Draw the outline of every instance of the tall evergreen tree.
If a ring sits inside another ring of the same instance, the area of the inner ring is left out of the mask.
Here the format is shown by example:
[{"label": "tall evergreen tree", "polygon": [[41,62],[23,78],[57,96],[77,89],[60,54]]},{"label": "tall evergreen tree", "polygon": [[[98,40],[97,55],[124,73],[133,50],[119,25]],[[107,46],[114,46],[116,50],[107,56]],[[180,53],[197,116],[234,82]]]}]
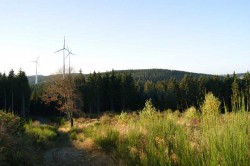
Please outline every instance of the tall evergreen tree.
[{"label": "tall evergreen tree", "polygon": [[26,113],[26,112],[28,109],[30,95],[31,91],[30,93],[30,88],[27,76],[26,75],[24,71],[20,70],[17,76],[17,82],[18,86],[17,91],[17,95],[19,103],[19,114],[23,116],[24,118]]},{"label": "tall evergreen tree", "polygon": [[239,108],[240,104],[240,93],[238,81],[237,77],[234,77],[234,80],[232,84],[232,93],[231,100],[232,106],[234,109],[232,110],[235,110]]}]

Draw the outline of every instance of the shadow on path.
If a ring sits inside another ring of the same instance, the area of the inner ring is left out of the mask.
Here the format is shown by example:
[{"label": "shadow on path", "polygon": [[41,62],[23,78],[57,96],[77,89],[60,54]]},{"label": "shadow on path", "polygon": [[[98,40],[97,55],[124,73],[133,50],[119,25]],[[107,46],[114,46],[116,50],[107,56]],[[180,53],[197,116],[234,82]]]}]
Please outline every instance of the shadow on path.
[{"label": "shadow on path", "polygon": [[50,149],[44,153],[43,160],[41,165],[44,166],[82,166],[87,165],[85,166],[91,165],[95,166],[104,165],[114,165],[113,162],[109,156],[108,156],[104,153],[92,153],[88,151],[81,148],[79,148],[72,144],[69,137],[69,131],[62,130],[61,131],[59,127],[59,135],[54,148]]}]

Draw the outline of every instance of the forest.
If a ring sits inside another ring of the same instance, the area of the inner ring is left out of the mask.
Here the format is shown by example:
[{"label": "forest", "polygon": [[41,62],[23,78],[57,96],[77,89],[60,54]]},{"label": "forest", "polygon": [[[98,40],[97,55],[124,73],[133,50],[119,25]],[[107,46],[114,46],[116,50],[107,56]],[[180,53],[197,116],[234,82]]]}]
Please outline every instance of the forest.
[{"label": "forest", "polygon": [[[250,91],[250,76],[249,72],[245,73],[243,78],[238,78],[236,74],[223,76],[205,75],[198,75],[185,74],[181,79],[178,72],[176,73],[177,79],[174,77],[169,78],[166,76],[161,80],[155,76],[157,72],[151,72],[155,79],[156,80],[151,80],[138,79],[140,74],[140,78],[149,74],[137,71],[132,74],[128,71],[119,72],[111,71],[113,72],[99,73],[93,73],[86,76],[80,73],[73,76],[77,85],[76,87],[83,101],[83,106],[80,108],[83,113],[90,114],[99,114],[103,112],[110,111],[118,112],[125,111],[135,111],[143,108],[144,104],[147,99],[152,99],[153,104],[161,111],[169,109],[182,111],[192,106],[198,107],[203,100],[206,93],[211,92],[222,101],[224,105],[221,107],[227,107],[230,111],[234,105],[239,104],[238,97],[244,97],[245,103],[249,103]],[[37,85],[29,86],[28,79],[25,73],[21,70],[16,75],[12,69],[8,75],[0,73],[0,109],[4,109],[20,115],[26,112],[39,115],[49,115],[57,112],[56,109],[43,103],[41,96],[46,83],[41,83]],[[161,70],[159,75],[162,75]]]},{"label": "forest", "polygon": [[[192,106],[198,107],[204,99],[206,93],[211,92],[223,102],[222,109],[226,106],[228,110],[232,110],[232,107],[240,104],[239,98],[244,99],[244,102],[248,108],[249,106],[250,88],[250,75],[248,71],[242,78],[238,78],[236,74],[224,76],[226,77],[211,75],[200,75],[199,77],[186,74],[180,79],[173,77],[167,80],[152,81],[152,80],[141,81],[134,78],[131,73],[127,72],[122,73],[113,71],[112,72],[100,73],[95,73],[90,74],[86,77],[81,73],[74,75],[74,79],[76,83],[76,87],[83,102],[83,106],[79,109],[86,114],[93,115],[97,115],[104,112],[111,111],[115,112],[128,111],[134,111],[142,109],[146,100],[151,99],[153,104],[155,105],[157,109],[163,111],[169,109],[183,111]],[[30,109],[32,113],[37,114],[46,115],[53,114],[52,110],[56,110],[45,105],[40,97],[43,93],[43,89],[46,83],[43,83],[38,85],[32,86],[32,91]]]},{"label": "forest", "polygon": [[25,72],[21,70],[20,70],[16,75],[12,69],[8,74],[8,75],[0,73],[0,110],[5,110],[9,112],[11,112],[15,114],[25,116],[25,114],[29,112],[30,97],[31,91],[27,76],[26,76]]}]

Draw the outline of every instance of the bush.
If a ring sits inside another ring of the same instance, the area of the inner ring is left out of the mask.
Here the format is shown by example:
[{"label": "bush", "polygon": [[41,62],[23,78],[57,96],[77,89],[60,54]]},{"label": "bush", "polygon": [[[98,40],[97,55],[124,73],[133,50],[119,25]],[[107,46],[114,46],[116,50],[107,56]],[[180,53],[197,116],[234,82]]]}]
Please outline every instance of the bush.
[{"label": "bush", "polygon": [[212,93],[209,93],[205,95],[205,99],[204,102],[201,107],[202,112],[202,116],[218,116],[220,113],[220,105],[221,103],[218,98],[213,95]]},{"label": "bush", "polygon": [[70,140],[77,140],[77,132],[78,134],[77,128],[74,127],[70,129]]},{"label": "bush", "polygon": [[77,140],[77,133],[75,132],[71,132],[70,135],[70,140]]},{"label": "bush", "polygon": [[22,125],[24,121],[19,117],[13,115],[13,114],[2,112],[0,109],[0,161],[1,165],[37,165],[38,162],[36,152],[34,148],[30,142],[26,138],[23,134],[22,131]]},{"label": "bush", "polygon": [[199,115],[197,109],[193,106],[189,108],[184,112],[184,114],[185,118],[189,119],[193,119],[198,117]]},{"label": "bush", "polygon": [[100,123],[106,125],[110,124],[111,122],[111,117],[108,115],[107,114],[103,115],[100,119]]},{"label": "bush", "polygon": [[20,129],[20,128],[23,123],[23,122],[20,117],[14,115],[10,113],[6,113],[0,110],[0,126],[4,126],[4,127],[8,132],[8,133],[12,134],[17,133]]},{"label": "bush", "polygon": [[118,121],[124,123],[125,121],[126,123],[129,118],[127,112],[123,112],[122,110],[121,114],[116,116],[116,117]]},{"label": "bush", "polygon": [[155,117],[156,117],[157,112],[155,107],[153,105],[151,99],[147,100],[143,109],[140,113],[139,111],[139,117],[142,119],[151,119]]}]

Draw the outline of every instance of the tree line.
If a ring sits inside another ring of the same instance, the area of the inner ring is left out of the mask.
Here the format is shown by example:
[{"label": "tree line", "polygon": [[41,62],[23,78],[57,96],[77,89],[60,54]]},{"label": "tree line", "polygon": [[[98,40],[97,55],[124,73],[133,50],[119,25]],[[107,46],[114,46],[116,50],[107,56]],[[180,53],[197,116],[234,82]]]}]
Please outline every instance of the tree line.
[{"label": "tree line", "polygon": [[180,80],[186,75],[192,75],[192,76],[197,78],[201,76],[210,76],[210,75],[198,73],[194,73],[182,71],[173,70],[163,69],[143,69],[139,70],[119,70],[115,71],[116,73],[121,74],[131,74],[135,81],[139,81],[143,83],[144,83],[149,80],[155,83],[158,81],[167,80],[168,80],[172,77],[179,81]]},{"label": "tree line", "polygon": [[25,72],[20,69],[18,73],[16,75],[13,70],[10,71],[7,76],[5,73],[0,73],[0,110],[5,110],[9,112],[11,112],[15,114],[25,116],[25,113],[28,112],[29,108],[30,96],[31,92],[27,76],[26,76]]},{"label": "tree line", "polygon": [[[99,114],[103,112],[110,111],[118,112],[122,111],[142,109],[146,100],[150,98],[155,106],[160,110],[164,110],[169,109],[182,111],[192,106],[199,108],[204,99],[206,93],[211,92],[223,102],[222,107],[226,107],[230,111],[234,107],[238,107],[243,104],[249,109],[250,89],[250,75],[248,71],[241,80],[235,74],[231,76],[229,75],[224,77],[203,75],[199,77],[189,75],[185,75],[182,79],[178,80],[173,77],[169,79],[155,82],[151,80],[143,81],[135,80],[131,73],[119,73],[112,71],[113,72],[99,73],[94,72],[86,77],[81,73],[74,76],[75,91],[78,91],[79,97],[83,102],[80,109],[83,112],[89,114]],[[33,91],[31,99],[31,110],[41,111],[46,114],[56,113],[55,104],[51,103],[49,108],[43,105],[43,101],[40,96],[42,96],[44,84],[33,86]]]}]

